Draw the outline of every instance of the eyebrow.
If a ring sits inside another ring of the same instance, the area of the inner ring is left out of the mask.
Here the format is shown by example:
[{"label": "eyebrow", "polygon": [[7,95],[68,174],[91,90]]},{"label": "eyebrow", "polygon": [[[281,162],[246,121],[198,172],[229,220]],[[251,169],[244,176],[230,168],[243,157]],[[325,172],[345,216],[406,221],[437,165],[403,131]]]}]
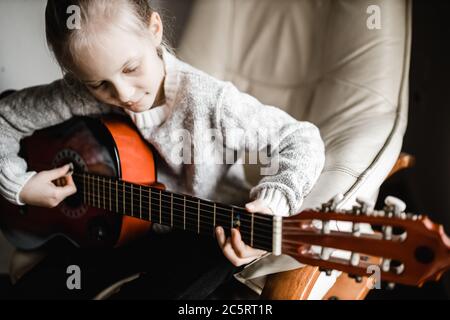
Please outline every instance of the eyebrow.
[{"label": "eyebrow", "polygon": [[[138,57],[134,57],[132,58],[123,64],[123,66],[118,70],[121,70],[127,66],[129,64],[134,61],[138,60],[140,58]],[[97,83],[103,81],[101,80],[82,80],[83,83]]]}]

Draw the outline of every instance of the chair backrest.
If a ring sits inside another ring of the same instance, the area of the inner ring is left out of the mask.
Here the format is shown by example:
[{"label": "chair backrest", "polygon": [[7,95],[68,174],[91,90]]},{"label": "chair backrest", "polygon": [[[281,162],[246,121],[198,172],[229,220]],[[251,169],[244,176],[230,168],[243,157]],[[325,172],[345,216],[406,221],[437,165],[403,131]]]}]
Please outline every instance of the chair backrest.
[{"label": "chair backrest", "polygon": [[411,4],[408,0],[198,0],[194,4],[177,54],[187,62],[219,78],[233,82],[239,89],[256,97],[263,103],[280,107],[299,120],[312,122],[319,127],[326,146],[326,164],[317,184],[305,200],[303,207],[314,207],[328,200],[338,193],[345,195],[340,207],[350,206],[357,196],[374,199],[380,186],[395,162],[400,151],[407,120],[408,88],[411,23]]}]

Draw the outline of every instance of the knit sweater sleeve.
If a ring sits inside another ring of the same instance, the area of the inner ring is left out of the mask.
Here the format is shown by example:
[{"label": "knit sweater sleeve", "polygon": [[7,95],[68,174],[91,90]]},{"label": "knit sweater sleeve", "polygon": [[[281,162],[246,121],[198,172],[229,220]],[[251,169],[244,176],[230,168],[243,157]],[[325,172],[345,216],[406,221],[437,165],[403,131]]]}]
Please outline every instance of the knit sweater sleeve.
[{"label": "knit sweater sleeve", "polygon": [[19,194],[26,182],[37,172],[27,171],[27,165],[24,159],[18,156],[21,139],[31,135],[37,130],[61,123],[76,115],[100,114],[109,112],[110,107],[99,102],[93,98],[83,84],[67,77],[45,85],[32,87],[17,91],[0,100],[0,194],[9,201],[17,205],[23,205],[19,199]]},{"label": "knit sweater sleeve", "polygon": [[317,127],[310,123],[298,121],[283,111],[275,107],[264,105],[252,96],[241,92],[230,83],[227,83],[217,108],[217,120],[220,125],[225,146],[238,151],[246,150],[249,154],[247,161],[251,161],[252,157],[263,165],[261,173],[262,178],[259,182],[250,192],[250,199],[261,199],[276,215],[285,215],[298,213],[304,198],[311,190],[323,168],[325,156],[324,145]]}]

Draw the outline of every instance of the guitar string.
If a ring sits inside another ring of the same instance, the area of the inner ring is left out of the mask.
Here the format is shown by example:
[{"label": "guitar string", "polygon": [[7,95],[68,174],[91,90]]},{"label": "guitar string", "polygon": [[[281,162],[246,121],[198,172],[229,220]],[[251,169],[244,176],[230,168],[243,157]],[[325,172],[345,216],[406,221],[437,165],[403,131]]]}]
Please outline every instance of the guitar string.
[{"label": "guitar string", "polygon": [[[166,210],[167,211],[172,211],[183,212],[183,215],[176,213],[173,216],[177,218],[185,218],[184,213],[185,212],[179,209],[178,209],[173,206],[161,205],[161,208]],[[94,194],[92,194],[91,200],[97,200],[98,206],[98,208],[102,208],[101,201],[99,200],[103,200],[103,207],[108,207],[106,202],[107,198],[102,197],[101,195],[97,196]],[[209,220],[205,225],[205,223],[201,224],[205,227],[216,226],[210,222],[210,220],[214,218],[210,216],[211,212],[200,209],[201,214],[202,213],[207,213],[207,215],[201,215],[202,218],[205,218]],[[252,230],[257,231],[264,232],[268,234],[272,235],[272,232],[265,229],[258,228],[258,227],[254,225]],[[121,198],[120,200],[116,201],[114,201],[114,206],[111,205],[111,207],[116,207],[114,208],[118,210],[117,205],[122,208],[124,203],[123,202]],[[192,217],[186,216],[186,219],[190,219],[190,221],[194,221],[193,224],[198,224],[198,219],[196,219]],[[160,213],[151,213],[152,215],[157,217],[158,218],[151,221],[155,222],[159,221],[158,217]],[[227,216],[223,214],[221,215],[216,213],[216,215],[218,215],[222,217],[226,217],[226,220],[230,220],[231,216]],[[138,206],[138,210],[136,210],[136,214],[134,214],[131,216],[136,217],[141,211]],[[244,225],[246,224],[241,224],[240,228],[252,228],[249,226]],[[165,220],[168,220],[170,214],[166,213],[165,214]],[[153,199],[152,203],[157,202],[158,204],[159,200],[160,199]],[[198,213],[198,209],[197,208],[195,213],[191,212],[191,216]],[[133,200],[133,208],[136,206],[138,201],[134,202]],[[248,236],[248,235],[245,230],[242,230],[242,233]],[[270,241],[271,241],[271,238],[266,237],[262,237]],[[245,220],[241,218],[245,215],[239,215],[240,219]],[[119,194],[124,193],[120,189],[119,193]],[[143,212],[146,216],[149,212]],[[250,219],[248,213],[246,219]],[[148,204],[150,203],[144,201],[144,204]],[[269,228],[272,228],[272,225],[268,225]],[[94,206],[96,206],[95,205],[94,201],[92,201]],[[131,200],[127,202],[129,202],[129,204],[131,204]],[[126,202],[125,205],[126,209],[128,209],[126,205]],[[238,213],[240,212],[236,212],[236,217]],[[167,201],[163,201],[161,202],[166,202],[167,204]],[[93,204],[89,203],[87,204],[91,205]],[[225,226],[227,226],[227,223],[225,223]],[[133,209],[133,214],[135,212]],[[161,220],[163,220],[162,217],[161,216]],[[257,235],[259,234],[255,234],[253,236]],[[157,194],[159,195],[159,191]],[[176,204],[174,203],[174,205],[178,205]],[[252,221],[248,221],[246,222],[250,222]],[[251,232],[251,229],[250,230],[249,232]],[[114,190],[116,190],[115,187]],[[269,221],[272,222],[272,220]],[[108,203],[109,205],[109,200]],[[177,204],[180,205],[182,204]]]},{"label": "guitar string", "polygon": [[[170,203],[172,196],[167,194],[167,191],[163,190],[159,191],[153,189],[147,186],[141,186],[148,188],[143,196],[143,199],[147,200],[151,198],[145,194],[150,190],[152,195],[159,197],[161,193],[161,195],[166,203]],[[117,191],[123,194],[123,187],[125,184],[125,194],[129,196],[133,193],[128,190],[134,190],[138,191],[140,189],[127,182],[118,181],[122,184]],[[195,205],[195,207],[191,207],[187,206],[185,207],[197,210],[198,201],[201,201],[201,206],[207,207],[214,208],[214,204],[209,204],[205,202],[209,200],[198,199],[197,201],[193,201],[186,198],[186,203],[191,203]],[[272,217],[266,217],[261,214],[255,215],[255,219],[272,221]],[[173,195],[173,199],[176,200],[184,201],[184,197],[191,197],[189,196],[178,195],[175,193],[170,193]],[[216,210],[218,209],[232,213],[231,209],[223,207],[220,203],[215,205]],[[238,207],[234,207],[233,210],[239,210],[243,212],[234,211],[237,213],[245,213],[250,214],[243,208]],[[95,189],[104,189],[100,184],[93,184],[88,186],[90,190],[91,185]],[[111,183],[111,190],[116,191],[115,182]],[[94,178],[94,182],[100,182]],[[104,180],[106,184],[110,184],[106,181],[108,180]],[[154,200],[152,196],[152,201]],[[131,200],[131,198],[127,198]]]},{"label": "guitar string", "polygon": [[[191,212],[187,215],[185,215],[183,210],[168,206],[165,205],[160,207],[165,210],[164,215],[161,215],[161,220],[166,223],[170,218],[170,211],[174,211],[173,217],[181,219],[186,219],[194,222],[192,223],[198,224],[199,220],[192,216],[198,213]],[[211,222],[214,218],[209,211],[200,210],[201,213],[208,213],[206,214],[201,214],[201,222],[200,224],[206,227],[212,226],[216,226],[229,227],[230,217],[227,217],[226,222],[222,224],[220,220],[216,219],[219,223],[215,224]],[[272,225],[267,225],[259,224],[263,227],[268,227],[266,228],[261,228],[257,225],[253,224],[253,230],[256,231],[272,235]],[[150,217],[148,210],[142,211],[137,207],[135,202],[132,207],[138,210],[133,210],[133,214],[130,216],[137,218],[139,217],[141,213],[146,217]],[[118,208],[115,204],[111,207],[111,211],[119,213],[119,209],[123,209],[124,204],[122,200],[118,200]],[[160,216],[159,212],[151,212],[152,219],[147,221],[156,222],[157,224],[160,220],[159,218]],[[101,209],[108,209],[109,206],[103,206],[98,201],[97,204],[88,202],[87,204],[95,207]],[[251,231],[251,226],[244,224],[240,224],[239,228],[247,228]],[[125,209],[131,208],[131,206],[125,204]],[[157,219],[153,219],[154,216]]]},{"label": "guitar string", "polygon": [[[244,208],[235,207],[236,209],[223,208],[220,204],[215,206],[204,202],[208,200],[198,199],[197,201],[193,201],[186,198],[186,202],[194,203],[195,207],[185,206],[196,211],[198,206],[198,201],[201,201],[200,205],[204,207],[208,207],[218,209],[227,212],[231,214],[232,210],[238,210],[240,211],[232,211],[237,214],[242,214],[245,218],[246,214],[248,217],[251,213],[247,212]],[[131,185],[127,185],[125,181],[117,191],[116,189],[115,182],[110,184],[111,191],[116,192],[116,191],[122,195],[123,193],[123,186],[125,185],[125,195],[131,195],[133,191],[129,191],[126,189],[132,190],[136,189],[137,192],[140,189]],[[163,198],[165,203],[170,203],[172,196],[164,194],[165,190],[157,191],[147,186],[141,186],[148,188],[145,193],[150,190],[152,195],[154,195],[159,202],[159,195]],[[271,222],[273,220],[272,216],[266,217],[261,214],[255,214],[254,217],[256,219],[269,221]],[[172,193],[174,201],[175,200],[185,201],[185,196],[181,196],[181,198],[174,193]],[[142,195],[143,199],[152,201],[156,200],[152,197],[151,198],[145,194]],[[104,189],[100,184],[97,185],[92,185],[95,193],[96,189]],[[224,214],[217,213],[218,216],[228,216]],[[93,195],[97,198],[93,193],[88,192],[88,194]],[[131,201],[131,197],[127,199]],[[146,204],[150,204],[147,201]],[[246,218],[250,219],[249,217]]]}]

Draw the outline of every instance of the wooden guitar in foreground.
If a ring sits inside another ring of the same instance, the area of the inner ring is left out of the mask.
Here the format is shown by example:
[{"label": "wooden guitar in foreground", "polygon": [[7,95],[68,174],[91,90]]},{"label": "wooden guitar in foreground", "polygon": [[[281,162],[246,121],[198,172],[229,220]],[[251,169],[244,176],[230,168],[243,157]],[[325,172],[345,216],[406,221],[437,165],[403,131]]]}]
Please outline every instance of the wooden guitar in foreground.
[{"label": "wooden guitar in foreground", "polygon": [[[427,217],[406,214],[401,203],[391,197],[383,211],[374,211],[366,204],[362,202],[349,211],[335,211],[336,198],[317,210],[307,210],[297,215],[285,218],[249,213],[242,208],[167,191],[157,181],[154,153],[149,145],[139,134],[131,123],[121,118],[107,118],[97,119],[84,117],[73,119],[63,124],[37,132],[23,141],[22,155],[27,161],[30,170],[39,171],[51,169],[72,162],[75,167],[73,177],[79,192],[54,209],[15,206],[2,199],[0,203],[0,225],[6,237],[17,247],[24,249],[33,249],[41,246],[53,237],[64,236],[78,246],[99,248],[119,246],[148,232],[152,222],[200,234],[214,236],[215,227],[221,225],[228,233],[231,228],[239,228],[244,242],[253,247],[265,250],[277,255],[288,254],[302,263],[328,269],[341,270],[353,275],[365,276],[375,260],[380,267],[382,280],[410,285],[419,285],[428,280],[437,280],[450,266],[450,241],[444,233],[442,227],[431,222]],[[333,231],[330,227],[330,221],[348,222],[352,225],[349,231]],[[383,232],[363,234],[359,227],[363,224],[368,224]],[[334,255],[335,250],[347,251],[347,258],[339,258]]]}]

